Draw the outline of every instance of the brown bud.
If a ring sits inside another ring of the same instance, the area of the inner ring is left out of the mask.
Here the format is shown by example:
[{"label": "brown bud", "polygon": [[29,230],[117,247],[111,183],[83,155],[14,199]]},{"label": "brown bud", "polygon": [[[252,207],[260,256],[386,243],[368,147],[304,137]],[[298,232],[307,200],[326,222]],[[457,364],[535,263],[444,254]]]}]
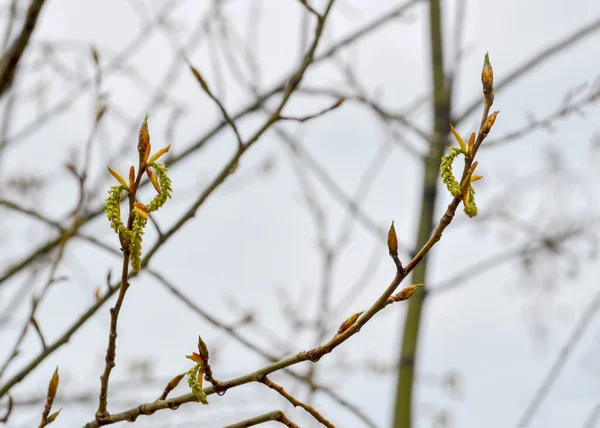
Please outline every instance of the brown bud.
[{"label": "brown bud", "polygon": [[364,311],[363,311],[356,313],[351,316],[342,323],[338,330],[337,334],[341,334],[354,324],[360,316]]},{"label": "brown bud", "polygon": [[423,284],[416,284],[403,288],[400,292],[393,296],[393,301],[403,301],[409,299],[416,291],[418,287],[422,285]]},{"label": "brown bud", "polygon": [[150,139],[148,127],[148,123],[149,115],[147,114],[144,119],[139,131],[139,136],[137,148],[140,155],[144,154],[150,142]]},{"label": "brown bud", "polygon": [[497,116],[499,112],[500,111],[496,111],[490,115],[486,120],[483,127],[482,132],[482,133],[485,137],[490,131],[495,122]]},{"label": "brown bud", "polygon": [[98,107],[96,114],[96,122],[99,122],[106,112],[108,107],[107,106],[106,104],[103,104]]},{"label": "brown bud", "polygon": [[474,145],[476,136],[477,135],[473,132],[470,137],[468,143],[468,153],[471,157],[473,155]]},{"label": "brown bud", "polygon": [[339,107],[346,101],[346,97],[341,97],[337,99],[335,103],[332,107],[332,109],[338,108]]},{"label": "brown bud", "polygon": [[133,165],[130,167],[129,174],[129,178],[130,188],[133,188],[135,181],[135,169]]},{"label": "brown bud", "polygon": [[200,72],[194,67],[190,64],[188,64],[196,79],[202,88],[205,92],[210,93],[210,91],[206,82],[203,78]]},{"label": "brown bud", "polygon": [[165,388],[162,394],[159,399],[161,400],[165,400],[170,392],[175,388],[176,388],[185,375],[185,373],[178,375],[171,379]]},{"label": "brown bud", "polygon": [[206,363],[209,359],[209,351],[206,344],[205,343],[199,335],[198,344],[198,348],[200,355]]},{"label": "brown bud", "polygon": [[95,64],[98,65],[99,61],[99,55],[96,48],[92,46],[91,50],[92,56],[93,59]]},{"label": "brown bud", "polygon": [[398,256],[398,242],[393,220],[390,228],[388,232],[387,241],[388,248],[390,256]]},{"label": "brown bud", "polygon": [[59,379],[58,368],[57,366],[48,387],[47,402],[51,407],[53,401],[54,401],[59,383]]},{"label": "brown bud", "polygon": [[489,60],[489,55],[486,53],[484,61],[484,65],[482,71],[481,79],[482,83],[484,96],[487,103],[490,105],[493,103],[494,96],[493,83],[493,72],[491,64]]},{"label": "brown bud", "polygon": [[148,163],[148,159],[150,155],[151,149],[151,144],[148,144],[143,154],[142,155],[142,166],[145,167]]},{"label": "brown bud", "polygon": [[57,417],[62,409],[59,409],[59,410],[50,415],[47,419],[46,424],[49,424],[53,422]]}]

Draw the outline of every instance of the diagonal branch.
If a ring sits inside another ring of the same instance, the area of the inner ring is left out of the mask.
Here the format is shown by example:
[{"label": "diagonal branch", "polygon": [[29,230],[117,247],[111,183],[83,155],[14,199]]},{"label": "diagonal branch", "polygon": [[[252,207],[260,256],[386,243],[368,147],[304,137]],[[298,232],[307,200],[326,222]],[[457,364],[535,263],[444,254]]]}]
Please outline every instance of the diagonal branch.
[{"label": "diagonal branch", "polygon": [[287,392],[285,391],[283,387],[274,382],[266,376],[262,379],[262,383],[271,389],[275,390],[277,392],[287,400],[295,407],[301,407],[314,417],[315,419],[323,425],[328,428],[335,428],[335,426],[325,418],[315,409],[311,406],[304,403],[297,399]]},{"label": "diagonal branch", "polygon": [[16,38],[3,56],[0,61],[0,98],[11,85],[18,65],[28,45],[32,34],[35,28],[42,8],[46,0],[32,0],[27,13],[24,25],[20,33]]},{"label": "diagonal branch", "polygon": [[[418,4],[418,0],[407,0],[407,1],[386,12],[349,35],[343,38],[312,60],[314,64],[321,62],[334,55],[340,50],[363,38],[402,15],[412,7]],[[0,275],[0,287],[8,280],[42,256],[46,254],[60,243],[60,237],[48,241],[33,250],[21,260],[10,267]],[[227,126],[227,122],[223,120],[203,136],[195,141],[191,146],[180,153],[171,157],[166,163],[169,168],[182,161],[198,150],[202,148],[214,137]],[[232,120],[236,120],[259,109],[266,100],[284,90],[286,79],[265,92],[254,102],[231,116]],[[124,58],[130,55],[132,47],[139,46],[140,42],[146,38],[150,28],[150,24],[141,31],[141,32],[109,65],[114,68]],[[104,206],[99,206],[82,219],[81,226],[104,213]],[[74,92],[78,93],[91,84],[91,81],[84,81]],[[67,104],[72,94],[61,104],[61,110]],[[39,120],[35,124],[35,129],[40,125]],[[149,181],[144,181],[142,187],[146,186]],[[159,19],[164,11],[160,11]]]},{"label": "diagonal branch", "polygon": [[600,292],[596,292],[595,295],[585,308],[567,340],[561,349],[554,362],[528,404],[517,424],[517,428],[524,428],[531,424],[540,407],[552,388],[556,380],[561,373],[580,340],[600,309]]},{"label": "diagonal branch", "polygon": [[288,418],[285,415],[282,411],[278,410],[247,419],[231,425],[228,425],[224,428],[244,428],[254,426],[272,421],[276,421],[290,428],[299,428],[299,426],[294,423]]}]

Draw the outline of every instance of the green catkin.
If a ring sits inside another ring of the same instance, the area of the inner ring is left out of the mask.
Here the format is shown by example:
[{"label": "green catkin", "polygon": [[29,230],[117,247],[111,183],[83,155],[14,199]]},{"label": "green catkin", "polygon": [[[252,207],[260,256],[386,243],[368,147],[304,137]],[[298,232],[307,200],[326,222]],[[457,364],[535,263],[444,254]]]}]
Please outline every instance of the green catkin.
[{"label": "green catkin", "polygon": [[154,199],[147,205],[147,212],[151,212],[155,211],[161,207],[166,203],[167,199],[173,197],[171,196],[172,190],[172,184],[170,179],[167,174],[168,168],[162,164],[157,163],[153,163],[147,166],[152,168],[156,174],[160,189],[160,193],[156,195]]},{"label": "green catkin", "polygon": [[476,205],[474,196],[475,192],[474,188],[471,185],[470,189],[469,202],[465,205],[464,210],[465,214],[467,214],[471,218],[476,216],[478,212],[477,206]]},{"label": "green catkin", "polygon": [[147,221],[138,214],[134,212],[134,217],[131,234],[130,243],[130,249],[132,268],[134,272],[138,272],[141,267],[142,245],[142,240],[144,233],[144,229],[146,225]]},{"label": "green catkin", "polygon": [[126,229],[121,219],[120,204],[121,195],[122,191],[126,190],[126,187],[122,185],[115,185],[110,188],[108,192],[109,195],[106,201],[105,206],[105,211],[108,219],[113,230],[118,233],[123,233]]},{"label": "green catkin", "polygon": [[449,149],[450,153],[442,158],[442,161],[440,167],[442,180],[452,195],[452,196],[456,197],[460,196],[461,192],[460,184],[456,180],[453,174],[452,169],[452,164],[456,157],[461,154],[466,154],[461,148],[452,147]]},{"label": "green catkin", "polygon": [[[453,197],[460,197],[461,193],[461,187],[454,176],[452,170],[452,165],[455,159],[460,155],[467,155],[463,149],[451,146],[449,154],[443,157],[440,167],[442,180]],[[465,214],[472,218],[478,214],[478,209],[475,200],[475,191],[471,184],[470,189],[469,199],[465,205],[464,210]]]},{"label": "green catkin", "polygon": [[198,400],[200,402],[205,405],[209,404],[207,397],[200,384],[197,377],[198,376],[198,372],[201,366],[202,365],[198,364],[191,369],[186,373],[188,377],[188,384],[192,392]]}]

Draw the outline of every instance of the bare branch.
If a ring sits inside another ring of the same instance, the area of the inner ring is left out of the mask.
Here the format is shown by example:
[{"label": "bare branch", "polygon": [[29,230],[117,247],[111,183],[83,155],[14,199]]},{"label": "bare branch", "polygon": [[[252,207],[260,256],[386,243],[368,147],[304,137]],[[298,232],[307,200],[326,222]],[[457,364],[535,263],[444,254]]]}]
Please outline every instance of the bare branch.
[{"label": "bare branch", "polygon": [[579,342],[592,322],[597,313],[600,309],[600,292],[596,292],[582,312],[580,317],[570,334],[567,340],[562,347],[554,362],[531,399],[528,403],[526,408],[519,418],[517,425],[518,428],[524,428],[530,425],[544,401],[553,387],[554,383],[561,373],[577,346]]},{"label": "bare branch", "polygon": [[325,418],[315,409],[313,407],[306,404],[297,399],[283,389],[283,387],[274,382],[266,376],[265,376],[262,381],[266,386],[276,391],[287,400],[295,407],[301,407],[309,413],[319,422],[323,425],[329,428],[335,428],[335,426]]},{"label": "bare branch", "polygon": [[285,415],[282,411],[275,411],[267,413],[230,425],[229,425],[224,428],[242,428],[254,426],[272,421],[276,421],[290,428],[299,428],[299,426],[294,423],[288,418]]},{"label": "bare branch", "polygon": [[20,33],[15,39],[7,51],[0,60],[0,98],[11,85],[19,62],[28,45],[32,34],[35,28],[42,8],[46,0],[32,0],[28,10],[25,22]]}]

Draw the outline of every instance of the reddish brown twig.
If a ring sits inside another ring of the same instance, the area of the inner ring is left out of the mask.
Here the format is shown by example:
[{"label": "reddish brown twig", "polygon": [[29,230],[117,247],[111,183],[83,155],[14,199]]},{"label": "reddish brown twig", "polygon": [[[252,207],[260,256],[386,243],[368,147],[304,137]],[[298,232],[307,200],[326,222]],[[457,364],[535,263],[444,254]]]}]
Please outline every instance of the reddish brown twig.
[{"label": "reddish brown twig", "polygon": [[295,407],[301,407],[309,413],[319,422],[323,425],[329,428],[336,428],[333,424],[324,417],[313,407],[302,402],[294,397],[290,394],[284,390],[284,388],[271,380],[266,376],[262,379],[262,383],[268,387],[276,391],[287,400]]}]

